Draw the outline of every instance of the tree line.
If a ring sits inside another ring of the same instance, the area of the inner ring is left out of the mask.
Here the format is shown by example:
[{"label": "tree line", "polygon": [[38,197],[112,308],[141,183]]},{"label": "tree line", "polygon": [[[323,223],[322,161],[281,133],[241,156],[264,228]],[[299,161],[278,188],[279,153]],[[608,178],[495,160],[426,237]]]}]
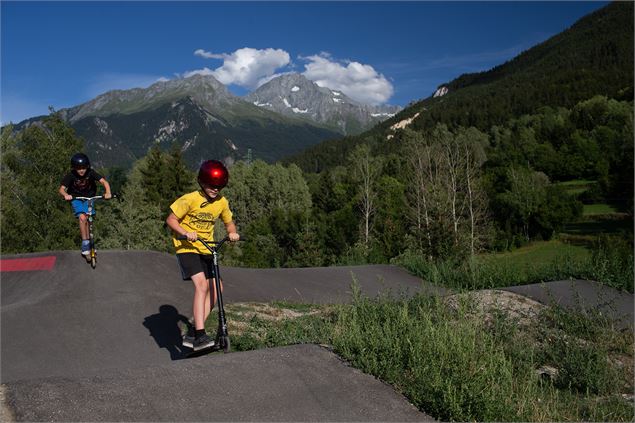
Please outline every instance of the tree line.
[{"label": "tree line", "polygon": [[[229,199],[241,234],[251,241],[228,249],[224,259],[227,263],[255,267],[291,267],[362,263],[385,263],[402,254],[415,253],[432,260],[451,258],[461,259],[485,251],[510,249],[536,239],[550,239],[567,223],[579,218],[585,197],[570,195],[558,182],[575,179],[598,181],[589,201],[620,201],[633,216],[633,103],[597,96],[568,108],[540,108],[536,113],[513,118],[484,132],[474,127],[452,127],[439,123],[426,130],[405,128],[390,140],[374,135],[368,142],[352,143],[344,160],[319,172],[304,171],[297,164],[268,164],[263,161],[237,162],[230,169],[230,183],[223,193]],[[39,125],[33,125],[16,134],[6,127],[2,133],[2,159],[1,224],[3,253],[74,249],[78,244],[78,232],[68,204],[56,194],[61,178],[68,170],[69,156],[83,149],[83,140],[54,112]],[[99,205],[95,231],[100,248],[143,249],[171,252],[170,234],[164,223],[171,203],[182,194],[196,189],[195,170],[188,167],[176,145],[165,151],[157,144],[127,172],[116,168],[102,169],[120,199]]]}]

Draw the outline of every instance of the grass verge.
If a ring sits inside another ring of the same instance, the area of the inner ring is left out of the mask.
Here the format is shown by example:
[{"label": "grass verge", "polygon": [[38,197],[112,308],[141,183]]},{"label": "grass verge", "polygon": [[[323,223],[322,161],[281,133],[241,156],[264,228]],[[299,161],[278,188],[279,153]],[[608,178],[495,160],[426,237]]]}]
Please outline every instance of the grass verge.
[{"label": "grass verge", "polygon": [[[245,350],[301,343],[325,343],[354,366],[391,384],[421,410],[442,421],[632,421],[635,417],[633,406],[633,330],[620,332],[606,317],[582,315],[559,308],[530,303],[515,294],[491,292],[486,296],[464,293],[451,298],[428,297],[421,295],[397,301],[389,298],[367,299],[353,285],[354,299],[351,305],[326,306],[275,304],[237,304],[228,306],[229,329],[234,349]],[[216,323],[210,319],[210,330]]]},{"label": "grass verge", "polygon": [[594,239],[594,249],[590,251],[582,247],[563,243],[559,241],[551,241],[536,243],[508,253],[490,254],[473,258],[460,262],[452,260],[438,261],[429,261],[419,254],[408,252],[393,260],[394,264],[401,265],[412,273],[431,283],[459,290],[489,289],[510,286],[570,279],[585,279],[594,280],[617,289],[633,293],[633,251],[631,245],[620,237],[602,236]]}]

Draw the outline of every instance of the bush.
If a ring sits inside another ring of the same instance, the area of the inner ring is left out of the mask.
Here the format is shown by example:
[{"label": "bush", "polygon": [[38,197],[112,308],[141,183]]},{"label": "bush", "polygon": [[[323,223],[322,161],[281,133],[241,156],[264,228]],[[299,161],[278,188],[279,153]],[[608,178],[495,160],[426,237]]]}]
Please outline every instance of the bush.
[{"label": "bush", "polygon": [[453,319],[441,301],[435,298],[417,297],[407,302],[394,302],[387,299],[372,301],[361,297],[357,290],[352,308],[343,309],[339,316],[334,335],[334,349],[359,368],[397,386],[415,405],[442,420],[476,421],[510,420],[515,416],[515,408],[511,400],[513,392],[513,366],[490,335],[483,332],[480,320]]},{"label": "bush", "polygon": [[591,260],[591,275],[595,280],[613,287],[633,293],[634,289],[634,272],[633,245],[629,242],[620,237],[603,236],[599,238],[596,249],[595,247]]}]

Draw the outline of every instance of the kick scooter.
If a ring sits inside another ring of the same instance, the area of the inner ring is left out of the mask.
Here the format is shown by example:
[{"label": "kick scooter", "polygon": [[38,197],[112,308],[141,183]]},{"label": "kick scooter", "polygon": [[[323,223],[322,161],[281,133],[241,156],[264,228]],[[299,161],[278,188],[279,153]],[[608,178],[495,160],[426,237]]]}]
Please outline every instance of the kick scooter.
[{"label": "kick scooter", "polygon": [[[218,262],[218,254],[224,243],[230,240],[227,236],[220,241],[216,242],[208,242],[198,237],[197,241],[202,243],[212,254],[212,258],[213,268],[215,276],[214,281],[217,295],[218,315],[218,325],[215,344],[211,347],[201,350],[192,352],[189,356],[204,354],[205,352],[223,350],[224,353],[229,353],[231,346],[228,332],[221,287],[221,283],[220,272]],[[178,236],[177,239],[182,240],[187,240],[187,236]],[[245,241],[241,237],[240,241]],[[215,304],[211,304],[212,309]]]},{"label": "kick scooter", "polygon": [[[73,199],[82,200],[88,201],[87,202],[88,228],[89,230],[90,252],[89,256],[85,256],[86,261],[90,263],[92,268],[95,269],[96,267],[96,255],[95,242],[93,230],[93,214],[94,205],[95,201],[105,199],[103,196],[99,195],[100,196],[86,197],[73,197]],[[112,195],[112,198],[116,198],[116,195]]]}]

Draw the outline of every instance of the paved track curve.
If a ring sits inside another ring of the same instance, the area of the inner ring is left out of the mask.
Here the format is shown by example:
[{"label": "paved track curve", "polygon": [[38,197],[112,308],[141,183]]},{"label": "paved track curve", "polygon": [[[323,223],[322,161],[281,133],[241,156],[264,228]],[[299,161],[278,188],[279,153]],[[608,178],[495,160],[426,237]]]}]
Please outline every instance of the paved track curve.
[{"label": "paved track curve", "polygon": [[[0,282],[1,328],[1,381],[5,386],[6,398],[18,421],[139,421],[430,421],[430,417],[418,411],[391,387],[342,363],[335,354],[315,344],[202,357],[183,361],[177,322],[188,317],[191,309],[192,288],[190,283],[181,280],[175,256],[156,252],[104,251],[99,254],[98,268],[93,271],[76,252],[60,252],[2,257],[6,259],[45,256],[55,256],[55,264],[50,271],[3,272]],[[375,296],[382,292],[394,295],[409,295],[421,289],[421,281],[396,266],[355,266],[336,268],[285,269],[278,271],[229,268],[221,268],[226,302],[286,300],[292,302],[332,303],[350,301],[350,286],[355,277],[365,295]]]},{"label": "paved track curve", "polygon": [[[54,256],[55,263],[51,270],[3,272],[0,279],[1,355],[0,381],[4,386],[6,400],[17,420],[28,421],[176,421],[431,421],[429,416],[417,410],[389,386],[346,365],[327,349],[314,345],[302,345],[183,360],[177,323],[190,315],[192,290],[190,283],[182,281],[174,256],[162,253],[134,251],[100,251],[97,270],[91,269],[76,252],[58,252],[10,256],[2,259]],[[446,290],[428,285],[394,265],[292,269],[254,269],[220,268],[225,283],[224,298],[226,302],[265,302],[275,300],[309,303],[341,303],[351,301],[351,281],[356,280],[365,295],[373,297],[382,293],[397,296],[409,295],[422,291],[444,295]],[[568,306],[581,304],[575,298],[587,298],[586,307],[603,307],[630,325],[633,321],[633,295],[607,289],[587,280],[505,288],[545,303],[554,301]]]}]

